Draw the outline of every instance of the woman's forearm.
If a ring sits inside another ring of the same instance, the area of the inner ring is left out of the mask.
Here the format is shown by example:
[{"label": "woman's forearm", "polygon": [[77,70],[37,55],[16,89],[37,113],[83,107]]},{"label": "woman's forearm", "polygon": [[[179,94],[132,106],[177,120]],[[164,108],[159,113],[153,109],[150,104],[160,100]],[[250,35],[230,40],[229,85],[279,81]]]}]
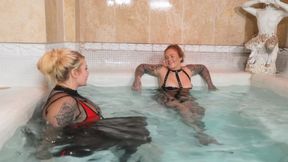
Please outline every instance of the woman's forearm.
[{"label": "woman's forearm", "polygon": [[142,86],[141,79],[142,76],[146,73],[153,76],[157,76],[158,75],[158,71],[159,67],[163,66],[159,64],[153,65],[155,64],[140,64],[140,66],[139,64],[135,70],[134,79],[134,81],[132,87],[132,89],[136,91],[140,91]]},{"label": "woman's forearm", "polygon": [[157,74],[157,69],[158,71],[159,67],[163,66],[160,64],[141,64],[138,66],[137,67],[135,71],[135,79],[137,78],[141,78],[144,74],[148,74],[154,76],[158,75]]},{"label": "woman's forearm", "polygon": [[206,66],[201,64],[190,64],[186,66],[192,71],[193,75],[199,74],[205,81],[207,83],[208,87],[208,89],[212,90],[216,89],[216,88],[213,83],[211,78],[210,73]]}]

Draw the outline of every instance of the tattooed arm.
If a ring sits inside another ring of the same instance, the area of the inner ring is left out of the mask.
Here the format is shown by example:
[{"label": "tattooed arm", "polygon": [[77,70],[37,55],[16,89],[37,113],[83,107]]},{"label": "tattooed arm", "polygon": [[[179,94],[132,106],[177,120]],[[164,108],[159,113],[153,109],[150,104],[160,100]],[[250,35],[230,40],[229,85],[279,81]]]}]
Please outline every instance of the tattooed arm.
[{"label": "tattooed arm", "polygon": [[199,64],[188,64],[190,65],[185,66],[191,70],[193,76],[194,75],[199,74],[205,81],[207,83],[209,91],[210,90],[216,90],[216,88],[213,83],[211,79],[211,77],[209,71],[206,67],[205,65]]},{"label": "tattooed arm", "polygon": [[74,99],[68,98],[63,98],[63,100],[61,99],[56,103],[51,105],[48,110],[49,110],[47,114],[47,121],[54,127],[64,127],[68,125],[73,123],[75,120],[76,115],[80,113],[79,112],[76,101]]},{"label": "tattooed arm", "polygon": [[150,75],[158,77],[156,76],[160,75],[158,73],[159,68],[163,67],[162,66],[161,64],[141,64],[136,68],[135,72],[135,76],[134,81],[132,87],[132,89],[136,91],[140,91],[141,89],[141,77],[146,73]]}]

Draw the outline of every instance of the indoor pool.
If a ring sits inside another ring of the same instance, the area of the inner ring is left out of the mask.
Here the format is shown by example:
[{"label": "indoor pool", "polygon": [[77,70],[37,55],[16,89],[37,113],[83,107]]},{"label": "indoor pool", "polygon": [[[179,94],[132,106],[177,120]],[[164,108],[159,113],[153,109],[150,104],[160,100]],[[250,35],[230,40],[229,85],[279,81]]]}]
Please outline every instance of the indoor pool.
[{"label": "indoor pool", "polygon": [[[198,103],[206,109],[206,113],[203,120],[206,126],[205,132],[219,141],[220,145],[214,144],[206,146],[200,145],[194,135],[193,129],[183,124],[178,114],[171,109],[167,109],[156,102],[152,98],[156,90],[148,88],[143,89],[141,93],[132,92],[129,87],[100,87],[88,86],[79,90],[84,96],[88,96],[101,107],[104,117],[129,116],[142,115],[147,117],[148,125],[152,138],[152,142],[139,147],[137,152],[131,157],[129,161],[154,162],[189,162],[193,161],[198,162],[288,162],[288,108],[288,104],[287,99],[276,94],[269,90],[245,86],[237,86],[221,87],[216,91],[210,92],[201,88],[194,88],[190,93],[196,98]],[[14,135],[3,147],[0,153],[0,161],[11,162],[30,162],[37,161],[33,155],[34,148],[28,147],[26,143],[26,137],[21,133],[22,128],[19,128]],[[109,150],[96,152],[94,154],[84,158],[66,157],[47,160],[53,162],[93,161],[102,162],[118,162],[117,155]]]}]

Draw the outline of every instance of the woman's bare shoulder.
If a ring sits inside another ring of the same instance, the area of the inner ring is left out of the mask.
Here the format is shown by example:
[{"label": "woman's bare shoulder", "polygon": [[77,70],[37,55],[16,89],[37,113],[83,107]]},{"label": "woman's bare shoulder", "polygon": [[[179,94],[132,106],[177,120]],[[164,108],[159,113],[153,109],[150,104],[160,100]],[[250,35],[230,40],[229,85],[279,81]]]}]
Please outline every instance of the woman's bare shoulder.
[{"label": "woman's bare shoulder", "polygon": [[192,65],[186,65],[182,67],[183,70],[188,73],[192,73],[191,67],[190,66]]},{"label": "woman's bare shoulder", "polygon": [[55,97],[54,95],[52,99],[51,97],[51,102],[47,104],[50,105],[47,108],[48,112],[56,113],[61,110],[64,106],[65,108],[69,107],[74,108],[77,103],[76,101],[72,96],[68,95],[55,95]]},{"label": "woman's bare shoulder", "polygon": [[169,67],[159,64],[159,66],[157,70],[159,74],[162,74],[167,72],[168,68]]},{"label": "woman's bare shoulder", "polygon": [[152,70],[153,68],[152,72],[153,71],[154,76],[159,76],[159,73],[160,75],[162,71],[168,68],[166,68],[166,67],[161,64],[153,64],[151,67]]}]

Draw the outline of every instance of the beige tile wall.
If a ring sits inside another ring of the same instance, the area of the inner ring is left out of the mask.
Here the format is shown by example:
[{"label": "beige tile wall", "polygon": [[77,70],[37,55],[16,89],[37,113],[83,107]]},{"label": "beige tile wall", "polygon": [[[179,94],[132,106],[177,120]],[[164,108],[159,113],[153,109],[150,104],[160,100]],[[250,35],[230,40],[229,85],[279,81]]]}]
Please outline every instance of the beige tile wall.
[{"label": "beige tile wall", "polygon": [[79,0],[79,13],[78,11],[79,17],[79,36],[81,41],[96,42],[116,42],[116,26],[115,28],[116,20],[114,7],[108,7],[106,3],[107,2],[103,0],[93,1],[94,0],[83,1]]},{"label": "beige tile wall", "polygon": [[[103,42],[126,43],[169,43],[211,45],[241,45],[252,37],[257,34],[256,18],[248,14],[239,7],[245,0],[167,0],[172,6],[167,9],[153,9],[150,5],[153,0],[130,0],[131,4],[125,5],[110,4],[107,2],[117,2],[114,0],[4,0],[0,6],[1,11],[0,14],[0,42],[80,42]],[[280,42],[280,46],[288,47],[287,37],[288,35],[288,19],[286,19],[279,24],[278,34]]]},{"label": "beige tile wall", "polygon": [[53,0],[45,0],[45,8],[46,20],[47,38],[47,42],[59,42],[64,41],[64,29],[63,9],[63,1]]},{"label": "beige tile wall", "polygon": [[45,9],[45,5],[44,0],[2,0],[0,4],[0,42],[46,42]]},{"label": "beige tile wall", "polygon": [[47,37],[47,42],[75,42],[77,33],[76,27],[77,21],[76,23],[77,16],[76,11],[77,9],[75,0],[45,0],[46,21]]},{"label": "beige tile wall", "polygon": [[76,21],[76,11],[77,9],[75,5],[76,5],[76,1],[74,0],[64,0],[63,13],[64,20],[65,20],[63,24],[64,26],[64,41],[68,41],[75,42],[76,40],[77,31],[76,28],[76,24],[79,24]]},{"label": "beige tile wall", "polygon": [[[173,7],[165,10],[155,10],[150,7],[151,0],[131,0],[130,5],[108,5],[108,0],[78,0],[79,8],[79,28],[80,42],[98,42],[143,43],[168,43],[191,44],[226,45],[241,45],[257,34],[257,26],[255,17],[245,12],[239,7],[247,0],[168,0]],[[279,32],[280,46],[288,46],[287,40],[288,32],[287,30],[288,20],[286,19],[279,24]]]},{"label": "beige tile wall", "polygon": [[[148,42],[153,43],[177,43],[182,44],[184,43],[182,39],[183,22],[182,17],[183,19],[183,0],[172,0],[170,1],[172,5],[171,9],[165,10],[156,10],[150,9],[148,10],[148,14],[150,18],[149,30],[150,30]],[[145,1],[148,2],[150,1]]]}]

